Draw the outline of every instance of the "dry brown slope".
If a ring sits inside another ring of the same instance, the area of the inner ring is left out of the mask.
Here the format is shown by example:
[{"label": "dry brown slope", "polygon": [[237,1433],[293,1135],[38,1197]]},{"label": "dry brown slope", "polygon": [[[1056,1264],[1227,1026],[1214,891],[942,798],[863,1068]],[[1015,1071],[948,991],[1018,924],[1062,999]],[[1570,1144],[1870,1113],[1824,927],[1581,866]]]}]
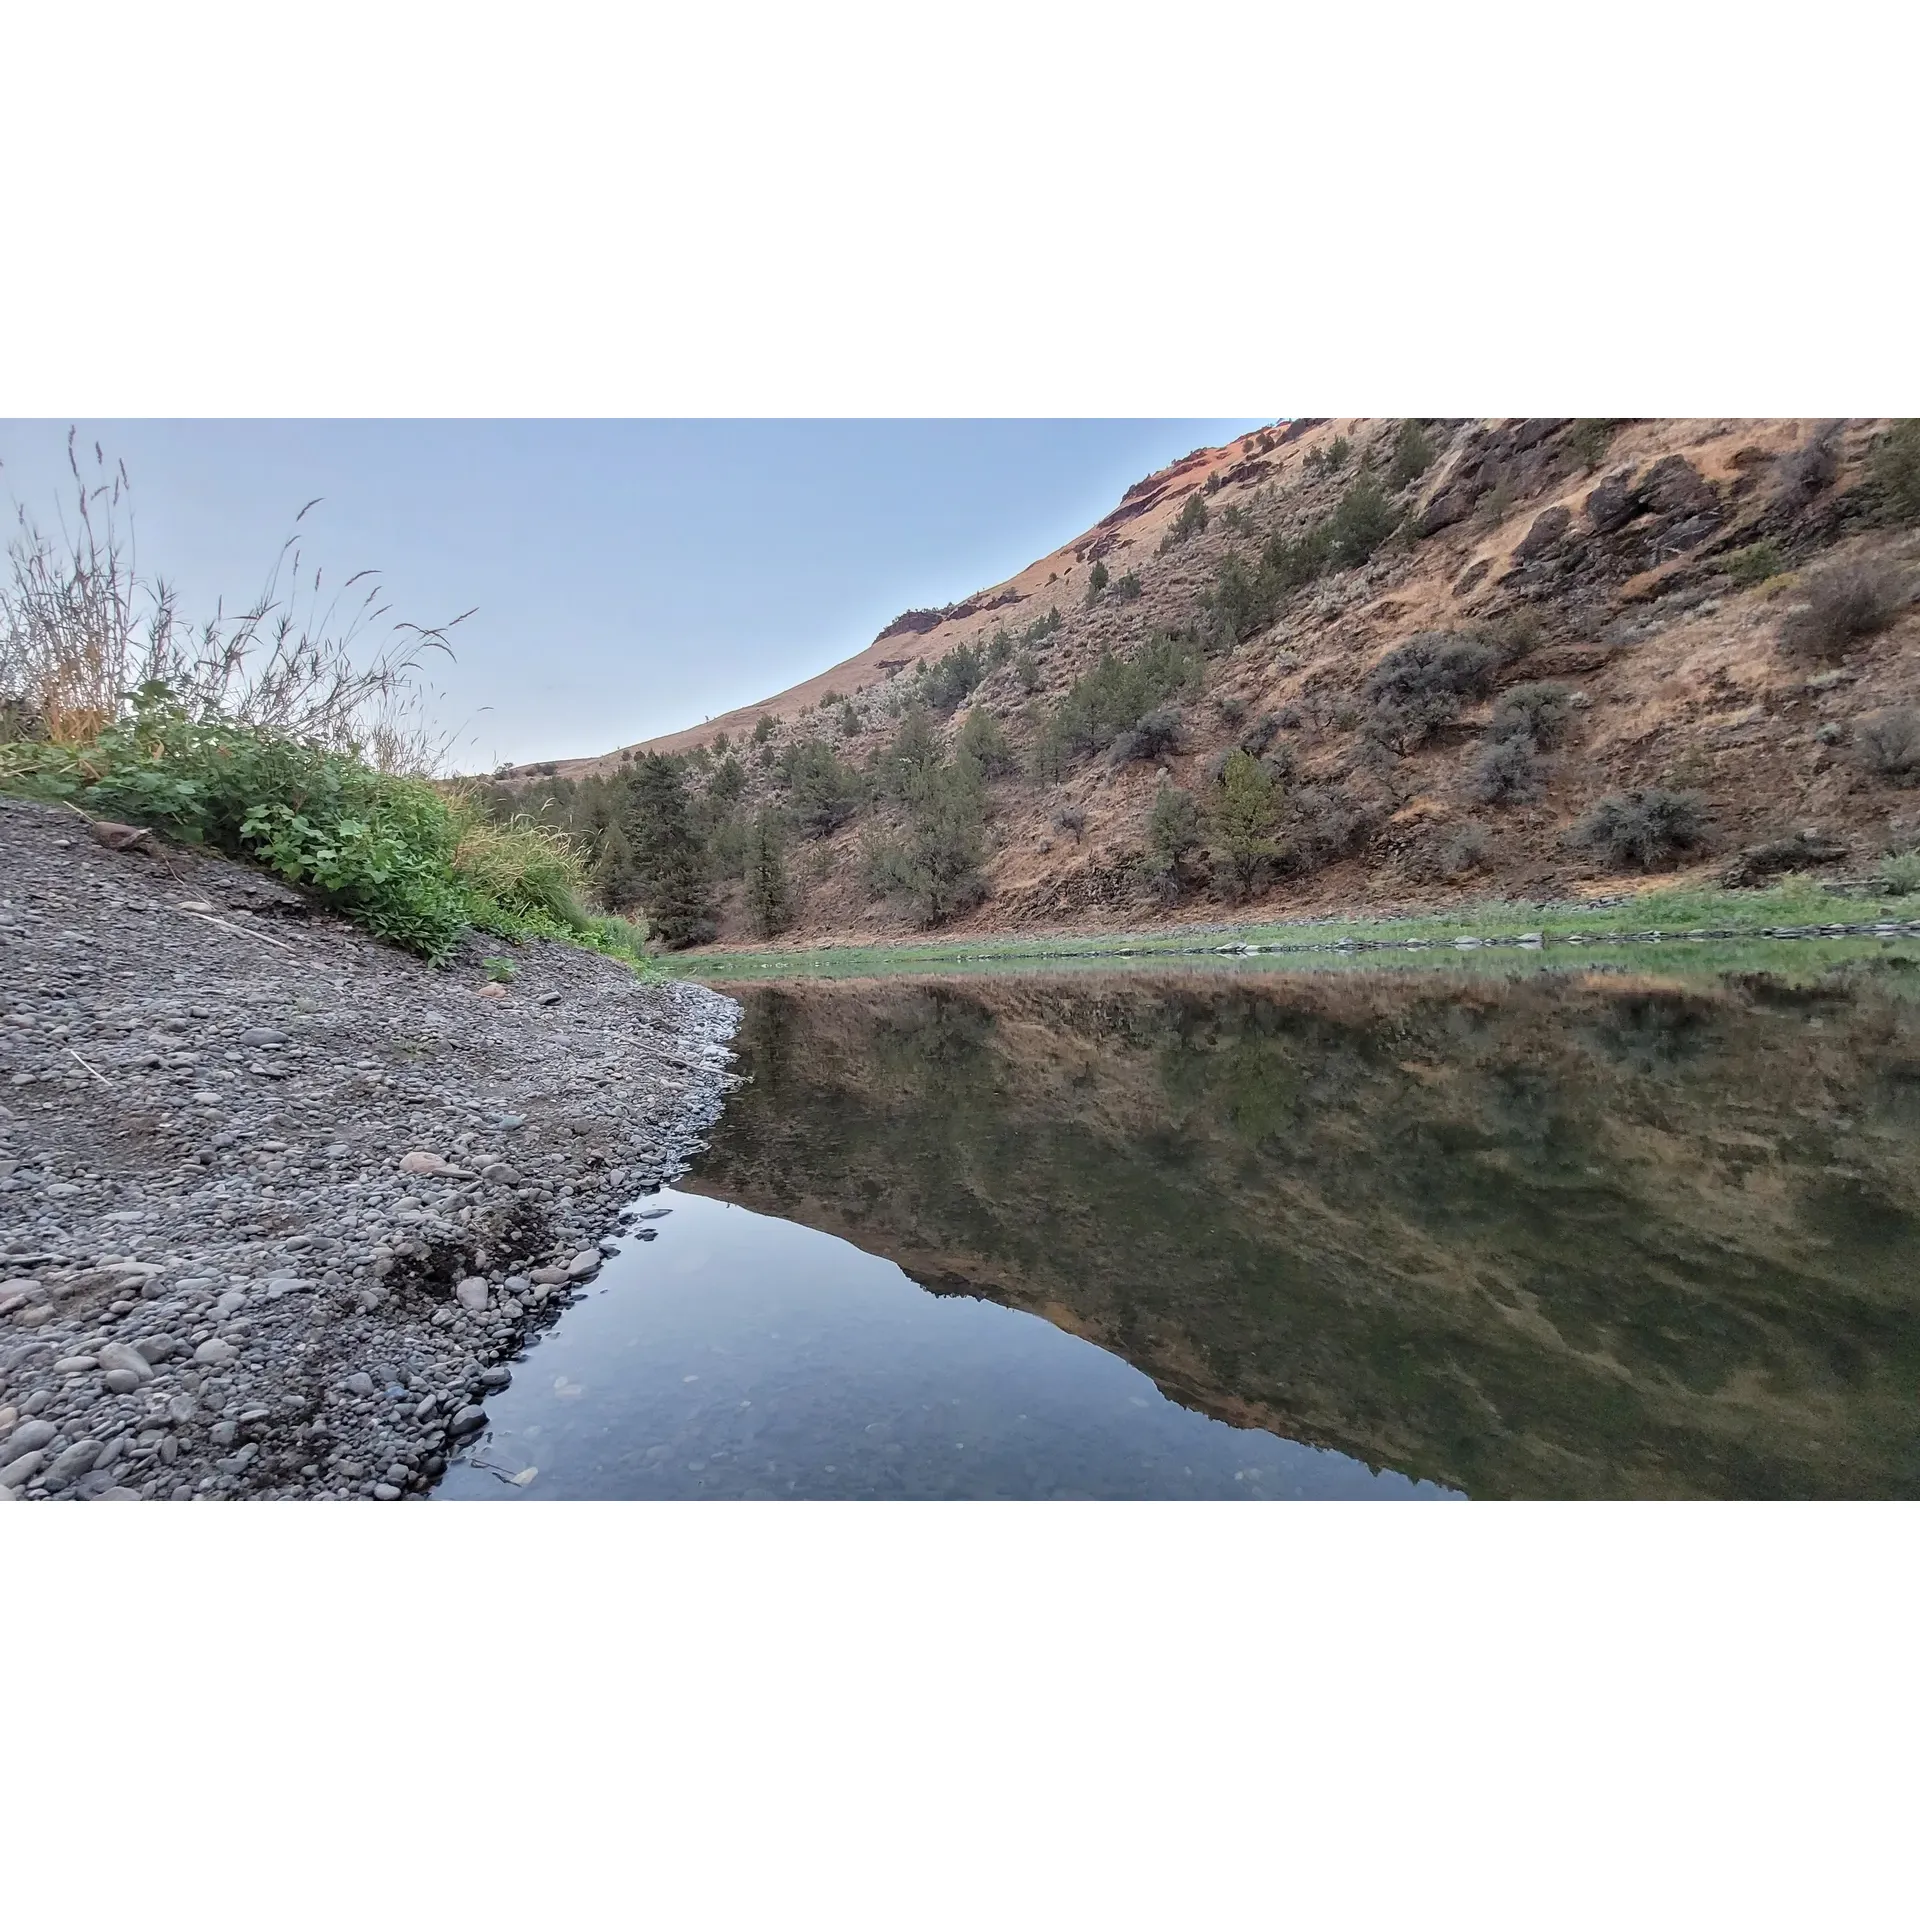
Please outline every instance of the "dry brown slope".
[{"label": "dry brown slope", "polygon": [[[1395,502],[1406,529],[1362,566],[1328,575],[1289,596],[1270,625],[1208,655],[1204,691],[1184,708],[1181,746],[1156,765],[1081,758],[1058,786],[996,782],[986,901],[959,928],[1041,930],[1448,904],[1465,893],[1558,897],[1620,886],[1619,877],[1569,846],[1565,830],[1608,791],[1648,785],[1701,791],[1713,831],[1686,871],[1709,873],[1740,849],[1807,829],[1844,843],[1855,873],[1916,831],[1912,793],[1865,774],[1852,751],[1856,723],[1874,707],[1920,704],[1920,627],[1911,610],[1830,670],[1787,655],[1778,636],[1811,563],[1884,551],[1911,573],[1919,542],[1877,524],[1866,455],[1885,421],[1662,420],[1619,423],[1594,456],[1582,423],[1566,420],[1426,421],[1438,458]],[[778,745],[818,734],[861,757],[885,731],[917,663],[1058,608],[1063,624],[1042,649],[1037,703],[1003,665],[961,706],[984,705],[1029,745],[1039,712],[1107,649],[1125,653],[1158,629],[1206,638],[1208,594],[1230,553],[1252,564],[1269,533],[1293,537],[1331,512],[1363,462],[1384,469],[1397,421],[1305,422],[1200,453],[1146,482],[1087,534],[919,633],[893,634],[813,682],[655,746],[680,750],[775,713]],[[1137,863],[1157,786],[1166,780],[1204,796],[1221,753],[1278,719],[1293,786],[1330,795],[1366,823],[1356,845],[1326,864],[1285,864],[1255,900],[1227,902],[1197,885],[1169,902],[1142,890]],[[1535,622],[1540,645],[1503,665],[1496,689],[1548,678],[1574,690],[1575,721],[1539,792],[1518,805],[1491,805],[1475,793],[1472,771],[1491,709],[1485,701],[1409,752],[1387,752],[1366,730],[1366,677],[1393,648],[1423,630],[1479,630],[1519,614]],[[904,923],[858,884],[858,822],[805,853],[795,938],[882,937]],[[1727,556],[1764,537],[1794,571],[1745,589],[1726,574]],[[1138,599],[1085,601],[1092,559],[1141,579]],[[1160,550],[1187,499],[1209,486],[1210,526],[1195,539]],[[866,722],[851,743],[819,698],[840,693]],[[779,799],[768,757],[749,760],[753,798]],[[1832,471],[1803,486],[1805,449],[1826,439]],[[1355,453],[1343,471],[1324,471],[1325,450],[1344,437]]]}]

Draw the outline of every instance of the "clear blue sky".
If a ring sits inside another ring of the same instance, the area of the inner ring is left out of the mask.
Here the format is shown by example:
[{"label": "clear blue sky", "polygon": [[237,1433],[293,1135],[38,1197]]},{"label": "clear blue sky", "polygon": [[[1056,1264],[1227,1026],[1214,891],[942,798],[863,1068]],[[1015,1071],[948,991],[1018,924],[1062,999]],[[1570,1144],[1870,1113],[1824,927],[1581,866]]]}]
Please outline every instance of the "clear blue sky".
[{"label": "clear blue sky", "polygon": [[[903,608],[943,604],[1012,574],[1111,510],[1128,484],[1195,447],[1229,438],[1258,420],[548,421],[79,421],[81,439],[123,459],[133,482],[140,567],[173,580],[190,614],[244,604],[258,592],[300,507],[322,495],[304,526],[308,554],[337,582],[361,567],[381,568],[397,615],[429,625],[477,606],[456,636],[456,663],[435,666],[448,721],[469,721],[463,765],[595,752],[676,729],[788,686],[863,648]],[[0,421],[0,490],[49,522],[66,486],[65,421]]]}]

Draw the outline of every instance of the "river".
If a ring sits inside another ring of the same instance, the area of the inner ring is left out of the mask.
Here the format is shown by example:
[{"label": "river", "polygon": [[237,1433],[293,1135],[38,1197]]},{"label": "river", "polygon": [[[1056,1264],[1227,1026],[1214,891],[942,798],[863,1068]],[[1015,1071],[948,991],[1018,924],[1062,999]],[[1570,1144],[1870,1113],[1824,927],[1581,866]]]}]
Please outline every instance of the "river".
[{"label": "river", "polygon": [[622,1249],[593,1291],[522,1357],[481,1441],[454,1464],[441,1498],[1910,1497],[1920,1485],[1920,974],[1906,957],[1847,942],[1830,951],[1388,967],[1093,969],[739,983],[738,1085],[705,1152],[676,1190],[635,1199]]}]

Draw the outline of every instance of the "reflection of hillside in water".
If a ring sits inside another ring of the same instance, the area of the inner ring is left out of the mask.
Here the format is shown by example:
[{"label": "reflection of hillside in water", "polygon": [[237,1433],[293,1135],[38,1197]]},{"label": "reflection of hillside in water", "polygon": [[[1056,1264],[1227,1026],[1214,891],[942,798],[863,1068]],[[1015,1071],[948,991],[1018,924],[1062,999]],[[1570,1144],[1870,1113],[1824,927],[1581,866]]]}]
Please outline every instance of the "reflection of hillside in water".
[{"label": "reflection of hillside in water", "polygon": [[1748,976],[1706,986],[1597,974],[1470,982],[1416,976],[1034,977],[985,982],[819,982],[743,987],[741,1087],[688,1186],[821,1227],[896,1261],[928,1287],[976,1292],[1041,1314],[1140,1365],[1174,1398],[1479,1495],[1909,1495],[1920,1474],[1920,1016],[1886,968],[1813,989]]}]

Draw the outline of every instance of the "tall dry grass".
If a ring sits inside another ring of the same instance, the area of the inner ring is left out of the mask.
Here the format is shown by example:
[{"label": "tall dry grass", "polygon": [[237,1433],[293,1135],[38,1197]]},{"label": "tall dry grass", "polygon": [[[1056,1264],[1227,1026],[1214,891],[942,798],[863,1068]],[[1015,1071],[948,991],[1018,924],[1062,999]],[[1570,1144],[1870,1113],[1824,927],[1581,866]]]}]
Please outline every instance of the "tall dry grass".
[{"label": "tall dry grass", "polygon": [[433,654],[453,657],[447,635],[473,610],[435,627],[394,619],[376,570],[361,570],[333,589],[306,555],[302,522],[318,501],[303,506],[259,596],[235,616],[220,608],[197,628],[182,616],[173,585],[138,569],[129,477],[96,443],[91,475],[70,431],[71,516],[63,509],[51,534],[20,504],[0,581],[0,739],[39,739],[63,745],[88,744],[123,716],[136,689],[163,682],[192,719],[229,721],[334,750],[358,752],[381,771],[428,776],[443,768],[458,734],[437,724],[424,672]]}]

